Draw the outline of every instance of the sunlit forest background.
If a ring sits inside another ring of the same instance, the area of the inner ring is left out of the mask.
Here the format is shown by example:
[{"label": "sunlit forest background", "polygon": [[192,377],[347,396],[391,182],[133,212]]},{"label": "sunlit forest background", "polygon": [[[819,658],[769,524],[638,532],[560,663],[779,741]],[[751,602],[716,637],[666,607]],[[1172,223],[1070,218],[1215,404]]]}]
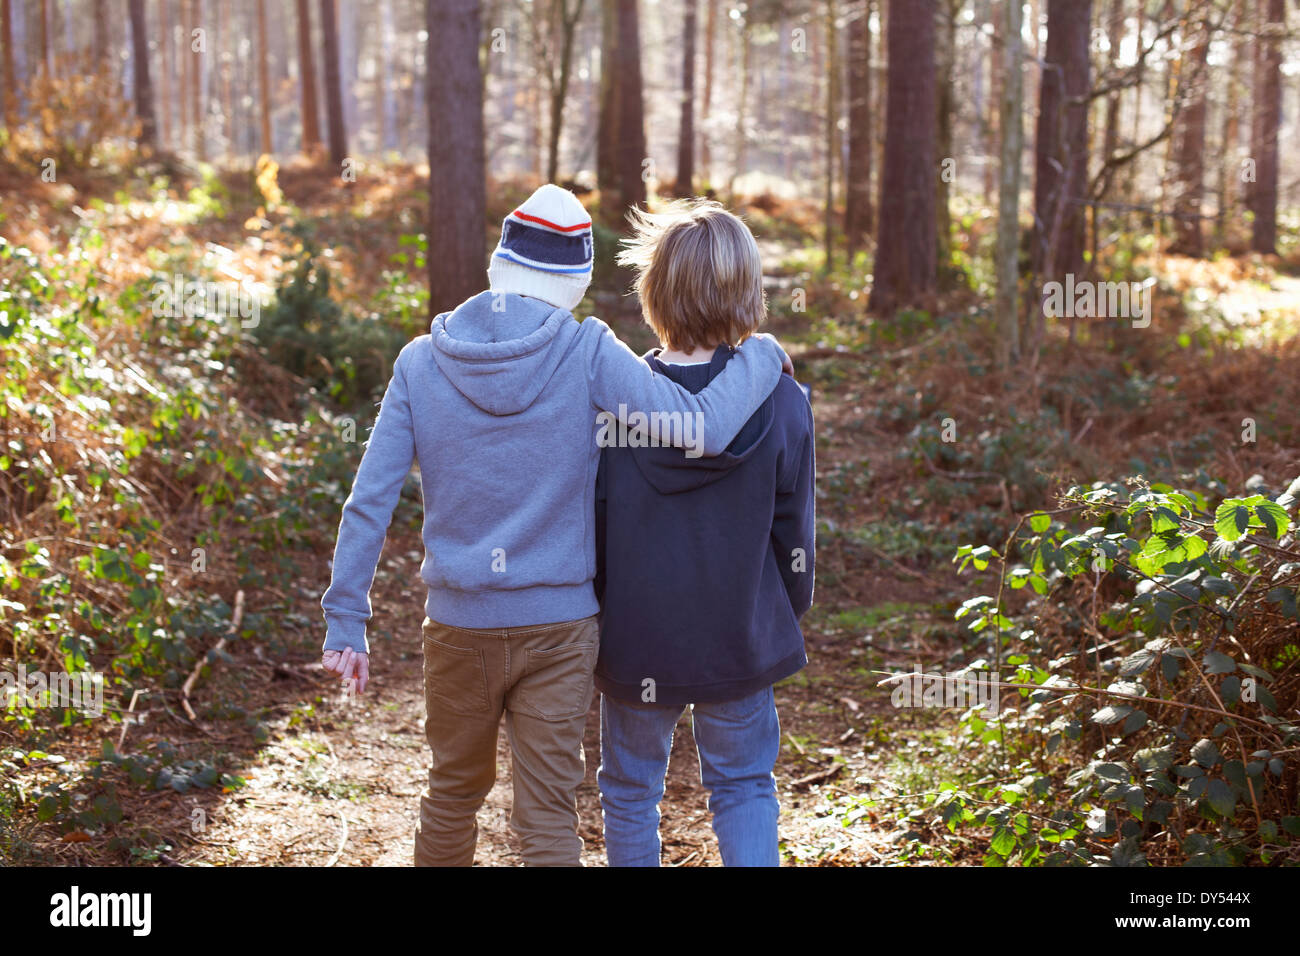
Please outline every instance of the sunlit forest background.
[{"label": "sunlit forest background", "polygon": [[[22,865],[406,864],[423,762],[417,482],[404,490],[373,593],[373,694],[345,699],[319,669],[320,601],[341,509],[395,355],[438,314],[480,290],[502,217],[543,181],[573,189],[596,220],[596,277],[576,316],[605,318],[638,352],[655,344],[615,257],[629,207],[709,195],[747,219],[763,253],[770,321],[811,391],[818,432],[817,603],[804,621],[810,666],[778,687],[783,859],[798,865],[1293,865],[1300,862],[1300,632],[1297,500],[1300,496],[1300,10],[1274,0],[0,0],[0,859]],[[685,723],[674,747],[662,820],[665,863],[720,863]],[[890,675],[994,670],[1001,678],[998,715],[904,694]],[[479,863],[516,864],[506,753],[481,820]],[[102,714],[32,694],[30,675],[95,676],[103,690]],[[581,804],[586,863],[603,864],[593,716]]]}]

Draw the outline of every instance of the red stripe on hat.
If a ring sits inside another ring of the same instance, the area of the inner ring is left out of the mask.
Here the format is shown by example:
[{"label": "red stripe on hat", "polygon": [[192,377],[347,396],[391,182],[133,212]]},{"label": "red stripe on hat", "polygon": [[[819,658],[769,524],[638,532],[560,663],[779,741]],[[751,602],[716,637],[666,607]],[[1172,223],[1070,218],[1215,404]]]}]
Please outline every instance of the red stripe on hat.
[{"label": "red stripe on hat", "polygon": [[527,214],[518,209],[514,211],[513,215],[524,220],[535,223],[554,230],[562,232],[570,232],[588,228],[593,224],[589,219],[587,222],[569,226],[562,226],[550,222],[544,219]]}]

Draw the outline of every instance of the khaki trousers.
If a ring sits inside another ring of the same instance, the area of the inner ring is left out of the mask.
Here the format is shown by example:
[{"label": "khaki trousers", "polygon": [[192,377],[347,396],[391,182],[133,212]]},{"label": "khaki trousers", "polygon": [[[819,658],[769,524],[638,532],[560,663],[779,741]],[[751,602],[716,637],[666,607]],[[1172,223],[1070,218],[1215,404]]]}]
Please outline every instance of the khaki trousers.
[{"label": "khaki trousers", "polygon": [[583,736],[599,645],[599,633],[595,616],[580,620],[529,627],[498,629],[462,629],[424,619],[423,628],[426,734],[432,753],[428,789],[422,797],[415,841],[416,866],[470,866],[473,862],[477,836],[476,814],[495,781],[498,730],[503,713],[512,757],[513,801],[510,822],[521,843],[524,863],[531,866],[578,866],[583,843],[577,833],[576,790],[585,776]]}]

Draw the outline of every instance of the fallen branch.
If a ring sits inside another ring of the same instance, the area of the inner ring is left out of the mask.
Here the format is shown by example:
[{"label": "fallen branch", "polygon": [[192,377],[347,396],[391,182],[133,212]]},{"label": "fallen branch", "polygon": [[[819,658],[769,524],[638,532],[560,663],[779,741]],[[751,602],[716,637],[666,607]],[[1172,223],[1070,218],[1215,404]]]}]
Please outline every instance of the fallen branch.
[{"label": "fallen branch", "polygon": [[345,813],[340,810],[339,815],[342,822],[342,833],[339,846],[336,852],[325,865],[326,868],[333,867],[339,860],[348,840],[349,832],[349,827],[347,818]]},{"label": "fallen branch", "polygon": [[840,763],[836,763],[829,768],[806,776],[790,783],[791,788],[799,788],[829,779],[839,774],[842,770],[844,765]]},{"label": "fallen branch", "polygon": [[231,623],[227,631],[217,642],[209,652],[200,659],[189,676],[184,683],[181,690],[181,702],[184,710],[191,720],[197,723],[197,718],[189,702],[189,695],[209,657],[223,649],[230,636],[237,634],[243,617],[245,596],[243,590],[239,590],[236,595]]}]

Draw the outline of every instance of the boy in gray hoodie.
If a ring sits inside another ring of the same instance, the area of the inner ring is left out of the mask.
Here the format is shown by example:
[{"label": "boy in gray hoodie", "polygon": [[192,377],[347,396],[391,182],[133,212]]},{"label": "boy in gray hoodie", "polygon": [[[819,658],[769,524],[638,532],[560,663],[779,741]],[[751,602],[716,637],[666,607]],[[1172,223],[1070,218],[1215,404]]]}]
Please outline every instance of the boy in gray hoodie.
[{"label": "boy in gray hoodie", "polygon": [[503,714],[513,759],[514,798],[511,819],[528,865],[578,865],[580,853],[575,792],[585,773],[582,738],[599,644],[595,593],[594,490],[599,453],[596,437],[609,431],[609,414],[634,425],[649,420],[678,422],[666,440],[697,455],[719,455],[774,389],[787,359],[774,340],[759,338],[747,344],[708,387],[694,395],[642,362],[595,317],[579,324],[571,314],[590,283],[593,250],[590,218],[573,194],[548,183],[507,217],[488,271],[490,288],[434,319],[430,330],[400,352],[340,522],[329,587],[321,600],[327,627],[323,665],[363,692],[368,675],[369,593],[391,516],[412,463],[418,460],[423,501],[424,663],[428,740],[433,757],[415,838],[416,865],[471,865],[475,854],[477,811],[495,781],[497,733]]}]

